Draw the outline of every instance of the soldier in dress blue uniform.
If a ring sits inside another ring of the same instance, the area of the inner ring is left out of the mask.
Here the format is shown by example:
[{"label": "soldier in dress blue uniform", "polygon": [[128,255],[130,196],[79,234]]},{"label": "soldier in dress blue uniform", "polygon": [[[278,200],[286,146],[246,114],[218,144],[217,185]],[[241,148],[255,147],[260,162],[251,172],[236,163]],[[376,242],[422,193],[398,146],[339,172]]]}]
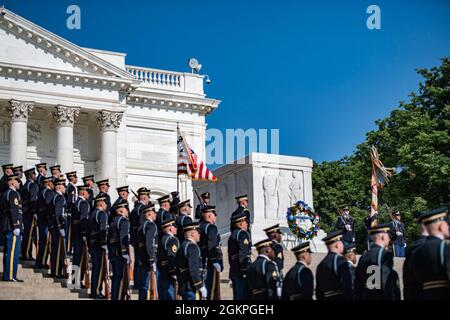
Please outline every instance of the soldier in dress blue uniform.
[{"label": "soldier in dress blue uniform", "polygon": [[23,176],[23,166],[15,166],[17,167],[13,167],[13,175],[17,176],[19,184],[19,189],[18,187],[19,194],[22,190],[23,184],[22,180]]},{"label": "soldier in dress blue uniform", "polygon": [[330,233],[322,239],[326,245],[329,253],[326,256],[320,263],[317,268],[316,277],[316,298],[319,300],[354,300],[354,292],[352,284],[351,273],[346,259],[342,255],[344,248],[342,237],[343,232],[341,229]]},{"label": "soldier in dress blue uniform", "polygon": [[130,225],[130,244],[132,245],[134,254],[133,274],[134,286],[134,290],[140,290],[141,286],[141,279],[140,277],[141,273],[139,269],[139,265],[138,260],[136,256],[137,246],[137,241],[138,229],[142,221],[145,217],[142,213],[143,208],[149,205],[150,199],[150,194],[151,190],[144,187],[142,187],[137,190],[138,197],[140,198],[136,202],[133,209],[130,213],[129,217]]},{"label": "soldier in dress blue uniform", "polygon": [[5,238],[3,262],[3,281],[20,282],[24,281],[17,279],[17,273],[23,228],[22,211],[22,201],[19,193],[17,190],[19,186],[18,177],[13,175],[3,178],[9,188],[3,192],[1,200],[1,205],[0,230]]},{"label": "soldier in dress blue uniform", "polygon": [[357,266],[356,246],[355,244],[351,244],[349,245],[345,245],[343,254],[346,259],[348,263],[350,272],[352,277],[352,282],[353,288],[354,290],[356,268]]},{"label": "soldier in dress blue uniform", "polygon": [[23,207],[23,214],[24,232],[22,244],[22,259],[26,261],[33,261],[32,254],[33,243],[33,239],[36,239],[36,231],[37,219],[38,207],[39,187],[35,181],[36,179],[36,173],[34,168],[25,171],[26,181],[24,185],[21,190],[21,195]]},{"label": "soldier in dress blue uniform", "polygon": [[[356,270],[355,287],[355,294],[357,299],[364,300],[400,300],[399,278],[395,270],[393,270],[393,254],[389,251],[390,235],[390,224],[382,224],[372,227],[369,231],[374,243],[370,250],[364,253],[360,259]],[[379,275],[373,279],[374,272]]]},{"label": "soldier in dress blue uniform", "polygon": [[111,300],[125,300],[127,293],[124,287],[124,273],[128,272],[130,263],[129,240],[130,224],[128,218],[128,202],[122,199],[122,200],[113,206],[115,213],[109,227],[108,240],[108,247],[109,257],[112,265],[113,273],[111,289]]},{"label": "soldier in dress blue uniform", "polygon": [[105,299],[105,295],[102,294],[103,281],[105,280],[105,276],[109,277],[106,271],[107,269],[107,261],[108,249],[107,244],[109,224],[108,223],[108,215],[106,199],[102,194],[98,194],[94,200],[95,208],[90,215],[89,220],[89,235],[88,239],[89,243],[89,253],[92,259],[91,291],[91,298],[96,299]]},{"label": "soldier in dress blue uniform", "polygon": [[143,217],[142,222],[138,228],[136,236],[136,257],[141,284],[139,288],[139,300],[158,300],[157,268],[158,228],[155,223],[156,217],[155,205],[151,204],[143,207],[142,212]]},{"label": "soldier in dress blue uniform", "polygon": [[89,194],[86,186],[77,186],[77,198],[74,203],[72,208],[71,227],[71,238],[73,245],[73,259],[72,264],[80,267],[80,279],[83,280],[84,278],[84,273],[86,272],[84,262],[86,258],[88,259],[90,258],[84,256],[84,246],[87,246],[87,241],[89,226],[89,218],[91,210],[89,202],[88,203]]},{"label": "soldier in dress blue uniform", "polygon": [[39,240],[38,245],[38,252],[35,265],[36,269],[50,269],[47,263],[48,259],[48,255],[50,251],[50,237],[49,229],[51,221],[52,215],[52,202],[54,197],[53,184],[51,177],[45,177],[41,179],[42,187],[40,190],[38,200],[38,219],[37,223],[38,229],[38,236]]},{"label": "soldier in dress blue uniform", "polygon": [[200,195],[201,203],[200,203],[196,206],[195,215],[195,219],[200,220],[202,219],[202,212],[203,208],[207,206],[209,204],[210,198],[210,194],[209,192],[205,192]]},{"label": "soldier in dress blue uniform", "polygon": [[228,256],[230,268],[229,276],[233,286],[233,300],[244,300],[249,298],[248,290],[246,284],[247,271],[251,263],[251,239],[248,231],[248,218],[245,212],[242,212],[231,217],[231,222],[233,226],[233,230],[229,239],[228,240]]},{"label": "soldier in dress blue uniform", "polygon": [[202,212],[202,218],[200,222],[200,233],[201,235],[199,245],[202,251],[202,262],[204,267],[207,270],[205,284],[208,293],[207,300],[220,300],[220,274],[223,270],[223,256],[221,248],[221,240],[216,223],[217,215],[215,206],[208,205],[203,207]]},{"label": "soldier in dress blue uniform", "polygon": [[83,184],[88,187],[89,198],[88,201],[92,208],[93,206],[94,208],[94,175],[90,175],[88,176],[82,177]]},{"label": "soldier in dress blue uniform", "polygon": [[117,194],[118,192],[118,197],[114,203],[112,205],[112,210],[110,216],[113,218],[115,214],[115,212],[114,208],[117,204],[121,203],[122,204],[126,203],[126,208],[129,212],[129,205],[128,201],[129,191],[129,186],[122,186],[117,188],[116,187]]},{"label": "soldier in dress blue uniform", "polygon": [[180,243],[176,235],[177,233],[177,228],[174,218],[166,221],[161,225],[162,233],[162,237],[160,237],[158,246],[157,255],[158,279],[158,291],[160,300],[177,300],[175,289],[176,284],[177,286],[177,253],[180,246]]},{"label": "soldier in dress blue uniform", "polygon": [[171,192],[171,204],[169,212],[174,216],[177,214],[178,210],[178,205],[179,205],[181,201],[179,192],[177,191],[173,191],[175,192]]},{"label": "soldier in dress blue uniform", "polygon": [[36,179],[36,182],[40,188],[40,189],[43,188],[43,179],[45,179],[47,175],[47,164],[45,163],[40,163],[35,165],[38,175]]},{"label": "soldier in dress blue uniform", "polygon": [[344,245],[349,245],[355,242],[354,222],[353,219],[350,214],[348,206],[344,206],[340,215],[337,220],[336,224],[336,228],[337,230],[341,230],[343,231],[342,238]]},{"label": "soldier in dress blue uniform", "polygon": [[[235,198],[236,202],[237,200],[238,208],[231,214],[231,219],[234,217],[239,215],[243,212],[245,214],[248,227],[248,232],[251,238],[251,223],[252,219],[251,214],[248,208],[248,196],[246,195],[242,195]],[[230,223],[230,232],[234,232],[233,231],[235,227],[232,221],[232,219]]]},{"label": "soldier in dress blue uniform", "polygon": [[393,219],[390,224],[391,229],[390,236],[392,241],[392,245],[393,251],[395,257],[404,257],[405,255],[406,239],[404,234],[405,232],[405,226],[403,222],[401,222],[401,216],[399,211],[396,211],[393,215]]},{"label": "soldier in dress blue uniform", "polygon": [[51,222],[49,228],[51,236],[51,256],[50,254],[51,262],[51,277],[60,279],[65,278],[68,276],[64,274],[65,263],[63,250],[65,250],[66,224],[67,223],[65,211],[66,201],[64,194],[65,194],[65,180],[53,179],[54,183],[54,190],[55,192],[51,203],[52,213]]},{"label": "soldier in dress blue uniform", "polygon": [[184,237],[184,232],[183,230],[184,226],[193,222],[191,216],[190,218],[191,212],[191,208],[190,200],[186,200],[178,204],[177,208],[178,214],[176,217],[177,235],[178,239],[181,243],[185,240]]},{"label": "soldier in dress blue uniform", "polygon": [[204,283],[204,274],[202,266],[202,261],[201,250],[197,243],[200,241],[199,224],[194,222],[184,226],[185,239],[182,243],[178,252],[177,259],[178,271],[179,289],[181,297],[185,300],[205,300],[207,296],[207,290]]},{"label": "soldier in dress blue uniform", "polygon": [[160,229],[161,224],[166,221],[175,218],[170,212],[170,195],[165,195],[157,199],[158,202],[160,207],[157,213],[157,219],[156,223]]},{"label": "soldier in dress blue uniform", "polygon": [[412,245],[408,247],[406,251],[405,258],[403,266],[403,286],[404,300],[422,300],[423,298],[421,295],[422,289],[420,284],[416,280],[414,276],[414,267],[413,262],[415,253],[421,246],[426,240],[429,235],[425,225],[421,222],[422,212],[417,212],[414,216],[416,220],[420,230],[420,236],[414,241]]},{"label": "soldier in dress blue uniform", "polygon": [[69,181],[66,188],[66,199],[67,203],[66,207],[67,219],[67,228],[68,228],[66,236],[67,248],[67,254],[71,254],[73,249],[72,236],[72,226],[71,219],[73,208],[75,202],[78,198],[77,190],[77,186],[78,180],[76,171],[66,173],[66,176]]},{"label": "soldier in dress blue uniform", "polygon": [[0,197],[1,197],[3,193],[9,189],[7,181],[7,177],[13,175],[13,164],[4,164],[3,166],[2,164],[3,175],[1,179],[0,180]]},{"label": "soldier in dress blue uniform", "polygon": [[282,271],[284,266],[284,262],[283,247],[281,243],[282,239],[282,233],[278,223],[275,225],[262,230],[266,233],[267,237],[273,241],[273,246],[272,246],[275,251],[275,255],[274,260],[277,264],[278,270],[282,279],[283,275]]},{"label": "soldier in dress blue uniform", "polygon": [[58,180],[60,180],[61,174],[60,165],[55,165],[51,167],[50,166],[51,176],[53,184]]},{"label": "soldier in dress blue uniform", "polygon": [[366,237],[365,239],[367,247],[367,250],[370,250],[370,248],[373,243],[373,242],[369,234],[369,230],[374,226],[377,224],[378,218],[378,213],[374,213],[376,214],[372,215],[372,209],[370,205],[367,209],[367,214],[364,220],[364,224],[366,233]]},{"label": "soldier in dress blue uniform", "polygon": [[440,208],[434,210],[422,213],[421,217],[421,221],[425,226],[429,235],[424,243],[415,251],[412,262],[415,281],[419,284],[418,289],[418,296],[425,300],[450,300],[450,287],[449,283],[450,275],[450,239],[449,221],[447,216],[448,212],[448,208]]},{"label": "soldier in dress blue uniform", "polygon": [[312,261],[310,246],[310,242],[307,241],[291,249],[295,255],[297,262],[287,273],[284,279],[283,283],[282,298],[285,300],[312,300],[314,291],[314,277],[312,272],[308,267]]},{"label": "soldier in dress blue uniform", "polygon": [[109,193],[110,184],[108,179],[104,179],[106,180],[97,181],[96,183],[99,190],[99,194],[106,198],[107,212],[109,213],[111,210],[111,199]]},{"label": "soldier in dress blue uniform", "polygon": [[247,284],[250,291],[251,300],[277,300],[281,298],[282,282],[276,262],[274,261],[275,253],[273,246],[273,241],[270,239],[265,239],[258,242],[254,245],[258,252],[258,255],[256,259],[250,266],[247,272]]}]

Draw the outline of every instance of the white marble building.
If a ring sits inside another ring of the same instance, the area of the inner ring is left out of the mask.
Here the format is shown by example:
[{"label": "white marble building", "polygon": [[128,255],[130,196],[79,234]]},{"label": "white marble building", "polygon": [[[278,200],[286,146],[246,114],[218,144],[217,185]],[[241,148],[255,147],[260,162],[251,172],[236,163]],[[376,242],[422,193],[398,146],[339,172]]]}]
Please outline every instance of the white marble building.
[{"label": "white marble building", "polygon": [[[205,117],[219,106],[220,101],[206,97],[204,90],[204,77],[197,74],[126,66],[126,54],[82,48],[5,9],[5,15],[0,15],[0,163],[12,162],[27,169],[40,162],[61,165],[63,173],[77,169],[79,177],[94,173],[97,180],[109,177],[112,187],[111,196],[116,197],[114,187],[129,184],[135,191],[140,185],[152,188],[152,198],[177,190],[176,173],[177,161],[176,132],[177,122],[199,157],[203,157],[205,146]],[[191,181],[183,181],[180,187],[184,197],[192,198]]]}]

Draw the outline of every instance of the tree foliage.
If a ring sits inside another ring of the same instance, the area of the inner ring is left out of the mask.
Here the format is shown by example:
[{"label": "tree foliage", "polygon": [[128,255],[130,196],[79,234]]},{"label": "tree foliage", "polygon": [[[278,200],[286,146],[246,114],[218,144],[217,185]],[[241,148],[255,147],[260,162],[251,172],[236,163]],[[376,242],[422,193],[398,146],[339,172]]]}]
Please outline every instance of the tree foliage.
[{"label": "tree foliage", "polygon": [[336,161],[315,164],[313,175],[314,208],[322,216],[322,225],[326,231],[332,230],[337,217],[335,205],[348,204],[357,224],[357,241],[361,243],[364,238],[363,220],[371,200],[370,180],[371,176],[371,162],[369,150],[371,145],[377,146],[381,159],[386,167],[396,167],[398,172],[379,194],[379,204],[381,220],[390,221],[389,211],[400,210],[407,226],[407,236],[410,242],[417,236],[417,230],[413,217],[415,212],[449,205],[450,199],[450,59],[444,58],[440,66],[429,69],[420,69],[416,71],[425,79],[419,85],[418,93],[410,93],[410,99],[408,103],[403,102],[384,119],[376,121],[377,129],[366,134],[366,140],[358,146],[352,155]]}]

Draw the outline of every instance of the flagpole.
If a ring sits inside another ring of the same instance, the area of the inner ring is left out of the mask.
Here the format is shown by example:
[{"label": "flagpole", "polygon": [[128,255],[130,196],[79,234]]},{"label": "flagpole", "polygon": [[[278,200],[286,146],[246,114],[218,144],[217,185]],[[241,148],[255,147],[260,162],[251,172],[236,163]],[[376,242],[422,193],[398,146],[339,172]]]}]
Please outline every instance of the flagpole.
[{"label": "flagpole", "polygon": [[[178,164],[179,158],[178,160],[179,155],[177,151],[177,159],[176,164],[177,168],[176,169],[177,189],[177,193],[179,193],[179,179],[178,168]],[[179,130],[180,132],[179,127],[179,123],[177,120],[176,140],[177,142],[177,150],[178,148],[178,140]]]}]

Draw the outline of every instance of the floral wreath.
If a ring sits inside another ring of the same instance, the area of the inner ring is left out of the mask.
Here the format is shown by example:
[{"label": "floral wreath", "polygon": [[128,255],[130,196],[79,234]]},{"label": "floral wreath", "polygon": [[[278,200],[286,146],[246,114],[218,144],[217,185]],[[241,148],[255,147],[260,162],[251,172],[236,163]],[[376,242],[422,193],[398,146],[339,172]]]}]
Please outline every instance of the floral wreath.
[{"label": "floral wreath", "polygon": [[[287,215],[287,219],[288,225],[292,233],[301,239],[310,240],[317,236],[317,234],[320,229],[319,221],[319,217],[316,213],[312,212],[312,208],[302,201],[298,201],[295,205],[288,208]],[[311,224],[309,229],[305,228],[304,224],[298,224],[302,220],[310,220]]]}]

